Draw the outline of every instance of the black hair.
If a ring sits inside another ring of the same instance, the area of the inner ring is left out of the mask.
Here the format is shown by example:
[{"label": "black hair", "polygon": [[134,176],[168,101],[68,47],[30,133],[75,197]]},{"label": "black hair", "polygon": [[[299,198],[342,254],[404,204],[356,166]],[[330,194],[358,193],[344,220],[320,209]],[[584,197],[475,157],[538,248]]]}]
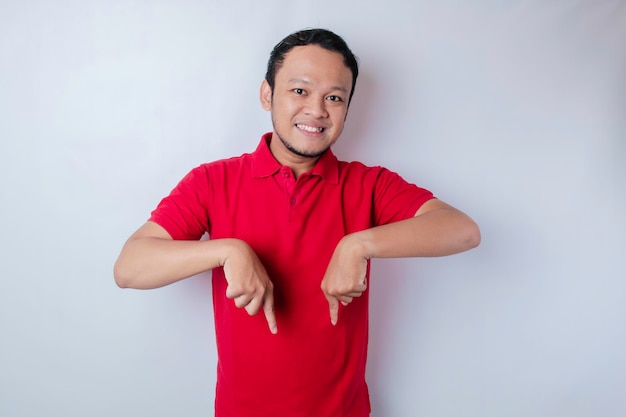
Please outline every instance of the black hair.
[{"label": "black hair", "polygon": [[341,37],[330,31],[325,29],[307,29],[290,34],[281,41],[273,48],[268,61],[265,78],[273,92],[276,74],[284,62],[285,56],[289,51],[295,47],[313,44],[330,51],[340,53],[343,57],[345,65],[352,71],[352,88],[350,94],[348,103],[351,101],[354,91],[358,74],[358,63],[356,58],[346,43]]}]

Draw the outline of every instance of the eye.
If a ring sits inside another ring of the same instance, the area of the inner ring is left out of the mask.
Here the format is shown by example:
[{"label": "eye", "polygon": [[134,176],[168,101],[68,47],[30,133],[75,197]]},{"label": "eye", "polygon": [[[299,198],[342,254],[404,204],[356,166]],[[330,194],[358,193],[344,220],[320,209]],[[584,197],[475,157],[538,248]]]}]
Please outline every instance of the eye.
[{"label": "eye", "polygon": [[343,102],[343,98],[339,96],[333,95],[329,96],[326,98],[330,101],[337,102]]},{"label": "eye", "polygon": [[305,93],[305,91],[301,88],[296,88],[292,90],[295,94],[300,95],[306,94]]}]

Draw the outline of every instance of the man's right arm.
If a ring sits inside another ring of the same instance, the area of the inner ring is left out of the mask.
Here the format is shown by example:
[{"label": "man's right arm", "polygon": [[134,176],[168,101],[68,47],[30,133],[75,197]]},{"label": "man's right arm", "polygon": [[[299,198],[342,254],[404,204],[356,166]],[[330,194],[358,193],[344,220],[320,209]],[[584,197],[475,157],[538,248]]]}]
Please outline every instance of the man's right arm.
[{"label": "man's right arm", "polygon": [[224,273],[228,284],[226,296],[234,300],[236,307],[245,308],[249,315],[255,315],[262,306],[271,331],[276,333],[276,322],[273,309],[273,286],[263,265],[249,245],[240,239],[222,239],[198,241],[173,240],[169,233],[162,227],[156,223],[148,221],[133,234],[125,244],[114,266],[114,276],[116,284],[123,288],[147,289],[158,288],[197,274],[220,266],[224,268]]},{"label": "man's right arm", "polygon": [[158,288],[222,265],[232,243],[229,239],[210,241],[194,241],[174,240],[165,229],[156,223],[148,221],[135,232],[126,242],[115,264],[114,275],[116,284],[123,288],[148,289]]}]

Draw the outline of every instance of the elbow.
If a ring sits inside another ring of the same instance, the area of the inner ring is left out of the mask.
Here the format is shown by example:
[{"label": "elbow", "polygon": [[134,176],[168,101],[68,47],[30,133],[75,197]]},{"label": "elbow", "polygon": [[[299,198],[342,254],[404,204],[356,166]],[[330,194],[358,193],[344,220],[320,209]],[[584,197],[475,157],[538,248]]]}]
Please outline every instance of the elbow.
[{"label": "elbow", "polygon": [[115,263],[113,271],[114,279],[116,285],[120,288],[133,288],[132,281],[133,283],[133,278],[132,274],[127,266],[119,260]]},{"label": "elbow", "polygon": [[120,288],[124,289],[128,288],[133,289],[150,289],[162,286],[164,284],[155,283],[147,274],[142,267],[129,259],[129,258],[122,257],[114,264],[113,273],[115,284]]},{"label": "elbow", "polygon": [[475,248],[479,246],[481,242],[481,236],[480,229],[476,223],[472,219],[468,225],[466,229],[464,241],[464,245],[465,250],[469,250]]}]

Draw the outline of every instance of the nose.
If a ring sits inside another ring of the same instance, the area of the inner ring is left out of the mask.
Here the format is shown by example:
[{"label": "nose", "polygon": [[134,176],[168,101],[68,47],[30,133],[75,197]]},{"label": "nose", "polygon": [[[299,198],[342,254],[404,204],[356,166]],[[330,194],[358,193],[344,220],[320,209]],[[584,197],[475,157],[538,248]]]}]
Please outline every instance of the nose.
[{"label": "nose", "polygon": [[324,97],[322,97],[311,95],[307,101],[306,106],[305,113],[310,116],[317,118],[324,118],[328,116],[328,113],[326,107],[326,101]]}]

